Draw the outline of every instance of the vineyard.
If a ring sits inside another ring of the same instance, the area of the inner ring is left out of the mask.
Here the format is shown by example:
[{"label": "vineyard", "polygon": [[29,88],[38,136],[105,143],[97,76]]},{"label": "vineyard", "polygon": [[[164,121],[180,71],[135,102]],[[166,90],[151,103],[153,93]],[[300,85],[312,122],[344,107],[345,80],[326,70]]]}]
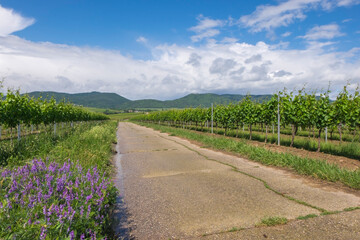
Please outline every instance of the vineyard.
[{"label": "vineyard", "polygon": [[[18,139],[21,137],[21,128],[31,127],[31,132],[33,132],[34,125],[38,129],[40,124],[47,126],[53,125],[54,132],[56,135],[56,123],[70,123],[82,121],[103,120],[109,119],[104,115],[87,111],[80,107],[74,106],[73,104],[62,102],[57,103],[54,99],[48,100],[50,101],[38,99],[30,98],[26,95],[20,95],[19,91],[14,91],[8,90],[5,100],[0,100],[0,140],[5,133],[12,138],[13,129],[17,127]],[[4,131],[6,127],[9,131]]]},{"label": "vineyard", "polygon": [[[134,120],[163,124],[202,131],[213,132],[227,136],[241,137],[261,141],[275,143],[292,147],[304,148],[308,150],[326,152],[337,155],[341,155],[353,158],[360,159],[359,143],[360,139],[359,133],[360,123],[360,101],[359,88],[351,95],[345,86],[334,101],[330,100],[328,91],[317,96],[315,93],[309,94],[303,89],[296,93],[284,91],[274,95],[269,101],[261,103],[253,102],[249,96],[238,103],[226,105],[217,105],[212,108],[192,108],[181,110],[170,110],[139,116]],[[274,132],[282,134],[280,143]]]}]

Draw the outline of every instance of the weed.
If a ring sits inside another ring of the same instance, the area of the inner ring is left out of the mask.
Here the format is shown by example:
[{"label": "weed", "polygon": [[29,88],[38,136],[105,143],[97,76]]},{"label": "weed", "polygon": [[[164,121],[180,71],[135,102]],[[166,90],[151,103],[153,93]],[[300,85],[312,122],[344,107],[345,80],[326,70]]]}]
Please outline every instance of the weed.
[{"label": "weed", "polygon": [[243,228],[234,227],[229,230],[227,231],[230,232],[235,232],[245,229]]},{"label": "weed", "polygon": [[288,221],[288,219],[287,218],[274,216],[274,217],[263,218],[260,223],[255,226],[269,226],[282,225],[287,223]]},{"label": "weed", "polygon": [[345,208],[344,211],[353,211],[359,209],[360,209],[360,207],[348,207],[350,208]]},{"label": "weed", "polygon": [[326,216],[324,215],[328,215],[337,214],[341,212],[342,211],[325,211],[327,212],[322,212],[321,215]]},{"label": "weed", "polygon": [[309,215],[301,216],[297,217],[298,220],[305,220],[311,218],[317,217],[319,215],[313,214],[307,214]]}]

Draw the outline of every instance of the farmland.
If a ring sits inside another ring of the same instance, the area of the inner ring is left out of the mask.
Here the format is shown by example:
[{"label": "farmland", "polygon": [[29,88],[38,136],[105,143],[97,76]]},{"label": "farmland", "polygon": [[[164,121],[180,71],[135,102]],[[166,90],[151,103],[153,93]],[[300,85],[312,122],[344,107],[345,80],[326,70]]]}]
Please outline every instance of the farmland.
[{"label": "farmland", "polygon": [[[281,224],[298,226],[311,217],[316,225],[323,226],[323,217],[333,215],[341,220],[343,215],[350,216],[347,221],[352,221],[360,206],[359,139],[359,91],[350,94],[345,87],[335,101],[330,101],[328,93],[317,96],[300,91],[296,94],[284,91],[275,95],[267,102],[257,103],[247,97],[239,102],[226,105],[216,105],[212,108],[193,108],[168,110],[146,113],[116,113],[105,117],[100,109],[85,109],[62,101],[34,99],[10,90],[0,106],[2,132],[0,141],[1,162],[0,200],[1,238],[79,239],[116,238],[112,212],[119,207],[119,196],[127,205],[127,214],[134,216],[133,223],[118,228],[133,229],[130,233],[138,238],[199,237],[219,236],[224,232],[243,234],[248,230]],[[111,162],[115,142],[117,147],[118,163]],[[277,136],[278,113],[280,122],[280,143]],[[306,157],[297,153],[295,148],[307,153]],[[254,199],[268,199],[264,205]],[[343,234],[354,231],[349,227],[344,229]],[[112,180],[116,174],[115,181],[120,184],[115,186]],[[116,171],[124,171],[124,178]]]}]

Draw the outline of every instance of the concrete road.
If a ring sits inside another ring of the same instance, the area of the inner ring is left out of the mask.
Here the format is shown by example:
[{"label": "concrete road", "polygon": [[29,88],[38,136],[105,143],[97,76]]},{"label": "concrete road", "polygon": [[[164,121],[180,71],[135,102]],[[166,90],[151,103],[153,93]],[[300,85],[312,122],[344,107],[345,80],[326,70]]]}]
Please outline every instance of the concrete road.
[{"label": "concrete road", "polygon": [[[320,215],[321,211],[341,211],[346,208],[360,206],[360,192],[345,191],[331,185],[299,176],[287,171],[265,166],[245,159],[198,147],[185,140],[130,123],[120,123],[118,130],[118,149],[120,156],[117,165],[122,167],[121,188],[128,214],[127,218],[132,236],[137,239],[285,239],[360,239],[360,210],[296,221],[297,217],[312,214]],[[262,219],[275,216],[284,217],[291,221],[286,225],[271,227],[255,227]],[[235,232],[228,232],[234,227],[242,230]]]}]

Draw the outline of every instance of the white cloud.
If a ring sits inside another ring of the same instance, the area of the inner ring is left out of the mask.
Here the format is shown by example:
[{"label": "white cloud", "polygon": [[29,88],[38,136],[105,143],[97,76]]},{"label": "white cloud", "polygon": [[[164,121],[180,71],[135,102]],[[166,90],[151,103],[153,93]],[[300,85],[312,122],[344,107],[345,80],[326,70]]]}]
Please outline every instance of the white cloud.
[{"label": "white cloud", "polygon": [[289,1],[282,2],[278,5],[259,5],[256,9],[252,14],[240,17],[240,22],[246,27],[250,28],[251,32],[259,32],[263,30],[269,31],[272,29],[282,26],[286,26],[298,19],[301,20],[307,17],[304,14],[304,10],[310,7],[314,6],[314,4],[318,4],[321,0],[287,0]]},{"label": "white cloud", "polygon": [[360,3],[360,1],[358,0],[338,0],[337,2],[336,0],[336,5],[339,6],[346,6],[344,7],[355,5]]},{"label": "white cloud", "polygon": [[221,32],[217,29],[214,28],[223,27],[226,23],[226,21],[222,20],[217,20],[211,19],[202,15],[197,16],[198,24],[195,26],[188,29],[192,31],[196,33],[196,35],[192,36],[191,39],[194,43],[200,41],[205,38],[209,38],[217,35]]},{"label": "white cloud", "polygon": [[219,34],[220,32],[219,30],[215,29],[209,29],[205,31],[193,36],[191,36],[191,40],[194,42],[196,42],[200,41],[205,38],[210,38],[215,36]]},{"label": "white cloud", "polygon": [[192,27],[188,29],[197,33],[208,30],[209,29],[217,27],[220,27],[224,25],[225,21],[221,20],[217,20],[211,19],[207,17],[202,16],[204,15],[200,15],[197,17],[198,23],[199,24],[193,27]]},{"label": "white cloud", "polygon": [[304,20],[306,17],[306,12],[313,9],[318,9],[329,10],[336,7],[345,7],[357,4],[359,4],[360,2],[359,0],[289,0],[285,1],[281,1],[278,5],[262,5],[258,6],[254,12],[249,15],[242,16],[239,20],[239,24],[241,24],[245,27],[249,28],[251,32],[269,31],[270,33],[275,28],[287,26],[291,24],[297,20]]},{"label": "white cloud", "polygon": [[31,25],[36,21],[32,18],[26,18],[17,13],[13,10],[11,9],[5,8],[0,5],[0,36],[6,36],[11,34],[14,32],[22,30]]},{"label": "white cloud", "polygon": [[137,38],[136,41],[137,42],[146,44],[148,41],[145,37],[141,36]]},{"label": "white cloud", "polygon": [[289,32],[286,32],[281,35],[283,37],[287,37],[291,35],[293,33]]},{"label": "white cloud", "polygon": [[295,50],[283,50],[260,41],[255,45],[244,43],[214,43],[193,47],[173,45],[161,45],[152,50],[157,53],[156,59],[148,60],[136,60],[113,51],[48,43],[36,43],[24,40],[16,36],[0,37],[0,78],[5,77],[5,87],[20,87],[22,92],[38,90],[47,90],[71,92],[82,92],[93,91],[114,92],[131,99],[151,98],[164,99],[172,99],[193,92],[245,93],[249,91],[253,94],[272,93],[285,87],[292,89],[296,87],[301,88],[306,82],[308,88],[317,89],[325,89],[331,80],[333,89],[340,89],[349,78],[356,82],[360,82],[360,61],[357,48],[347,52],[333,52],[325,54],[317,49]]},{"label": "white cloud", "polygon": [[343,36],[344,34],[340,32],[339,27],[337,24],[327,24],[329,25],[316,26],[309,30],[305,36],[302,36],[300,37],[308,40],[333,39],[333,38]]}]

